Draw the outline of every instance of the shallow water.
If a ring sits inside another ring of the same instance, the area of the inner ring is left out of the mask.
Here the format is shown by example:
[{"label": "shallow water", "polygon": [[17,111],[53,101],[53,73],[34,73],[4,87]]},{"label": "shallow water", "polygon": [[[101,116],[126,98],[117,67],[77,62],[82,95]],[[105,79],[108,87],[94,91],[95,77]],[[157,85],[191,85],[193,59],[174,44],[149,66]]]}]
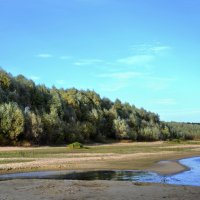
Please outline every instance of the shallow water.
[{"label": "shallow water", "polygon": [[151,182],[171,184],[182,185],[187,185],[200,186],[200,157],[189,158],[180,160],[179,162],[184,165],[191,169],[174,175],[169,175],[165,176],[152,172],[144,171],[126,170],[94,171],[85,172],[71,171],[47,171],[37,172],[19,173],[0,175],[0,180],[19,179],[48,179],[71,180],[116,180],[123,181],[146,182]]},{"label": "shallow water", "polygon": [[190,169],[181,173],[180,173],[167,177],[167,183],[172,184],[183,185],[187,185],[200,186],[200,157],[192,157],[194,158],[189,158],[180,160],[179,162],[184,165],[189,167]]}]

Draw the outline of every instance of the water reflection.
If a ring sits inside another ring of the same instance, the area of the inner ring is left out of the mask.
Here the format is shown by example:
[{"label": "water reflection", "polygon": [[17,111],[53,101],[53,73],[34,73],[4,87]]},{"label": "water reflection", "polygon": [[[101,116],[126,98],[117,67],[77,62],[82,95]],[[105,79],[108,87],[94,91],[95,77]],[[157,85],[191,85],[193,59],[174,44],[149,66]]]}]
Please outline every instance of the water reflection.
[{"label": "water reflection", "polygon": [[99,171],[80,172],[74,171],[52,171],[38,172],[20,173],[0,175],[0,180],[19,179],[48,179],[71,180],[113,180],[124,181],[147,182],[152,182],[168,184],[185,185],[191,185],[200,186],[200,157],[189,158],[180,160],[180,163],[190,168],[190,170],[185,171],[178,174],[173,175],[163,176],[153,172],[142,171],[128,170],[113,170],[107,171],[109,170]]},{"label": "water reflection", "polygon": [[95,171],[83,172],[68,174],[67,175],[58,177],[59,178],[63,179],[80,180],[112,180],[129,181],[136,181],[140,179],[142,177],[146,177],[149,173],[150,172],[138,171],[126,171],[118,170],[116,171]]}]

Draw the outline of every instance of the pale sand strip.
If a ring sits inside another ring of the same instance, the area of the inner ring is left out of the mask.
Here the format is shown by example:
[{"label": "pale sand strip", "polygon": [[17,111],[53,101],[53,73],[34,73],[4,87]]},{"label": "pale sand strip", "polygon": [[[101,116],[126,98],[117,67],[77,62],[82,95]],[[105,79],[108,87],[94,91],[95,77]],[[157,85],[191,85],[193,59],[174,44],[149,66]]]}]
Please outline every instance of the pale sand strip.
[{"label": "pale sand strip", "polygon": [[30,169],[37,168],[37,169],[45,167],[46,168],[56,168],[56,166],[58,170],[60,168],[64,168],[69,164],[73,166],[73,164],[76,165],[86,164],[87,166],[87,161],[97,161],[107,162],[108,161],[124,161],[139,158],[145,158],[157,155],[166,155],[173,154],[173,152],[171,151],[164,151],[160,153],[144,153],[124,154],[102,154],[98,154],[98,156],[94,156],[91,152],[91,156],[85,157],[83,153],[83,157],[78,157],[58,158],[36,158],[34,161],[28,162],[11,163],[5,164],[0,164],[0,170],[11,170]]},{"label": "pale sand strip", "polygon": [[160,174],[166,175],[178,173],[184,171],[188,169],[189,168],[181,164],[177,161],[160,161],[153,165],[149,168],[148,169],[149,171],[153,171]]},{"label": "pale sand strip", "polygon": [[117,200],[159,200],[163,199],[172,200],[195,200],[199,199],[200,187],[179,186],[171,185],[154,184],[146,183],[139,183],[112,181],[75,181],[53,180],[11,180],[7,181],[0,181],[0,199],[3,200],[31,200],[29,199],[39,200],[43,199],[48,200],[108,200],[112,199]]}]

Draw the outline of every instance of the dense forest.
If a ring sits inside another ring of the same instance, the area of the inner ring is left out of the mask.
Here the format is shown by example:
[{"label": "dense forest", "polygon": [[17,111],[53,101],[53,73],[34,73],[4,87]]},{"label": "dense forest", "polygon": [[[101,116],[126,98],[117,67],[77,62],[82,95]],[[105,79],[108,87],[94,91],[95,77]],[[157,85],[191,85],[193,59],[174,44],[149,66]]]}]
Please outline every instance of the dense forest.
[{"label": "dense forest", "polygon": [[177,123],[173,122],[169,123],[162,122],[157,114],[147,111],[143,108],[139,109],[128,103],[122,103],[118,98],[113,102],[107,98],[101,98],[96,92],[88,90],[66,89],[49,88],[44,85],[36,85],[33,81],[26,78],[23,75],[13,76],[0,68],[0,145],[22,145],[26,143],[33,145],[55,145],[64,144],[76,141],[82,142],[101,141],[105,141],[108,139],[114,139],[118,140],[125,139],[129,139],[135,141],[151,141],[177,139],[200,139],[200,124]]}]

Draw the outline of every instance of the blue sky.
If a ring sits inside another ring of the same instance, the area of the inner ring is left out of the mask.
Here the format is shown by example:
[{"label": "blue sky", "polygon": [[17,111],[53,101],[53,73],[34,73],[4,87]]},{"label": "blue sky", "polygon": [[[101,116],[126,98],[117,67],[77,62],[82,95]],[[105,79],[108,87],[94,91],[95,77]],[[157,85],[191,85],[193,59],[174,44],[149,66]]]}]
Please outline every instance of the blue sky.
[{"label": "blue sky", "polygon": [[135,105],[160,114],[161,120],[172,121],[200,122],[200,88],[200,55],[200,0],[194,0],[78,0],[0,0],[0,66],[14,75],[22,74],[38,83],[43,83],[50,87],[54,85],[58,87],[68,88],[75,87],[79,89],[93,89],[103,97],[108,97],[113,100],[117,98]]}]

